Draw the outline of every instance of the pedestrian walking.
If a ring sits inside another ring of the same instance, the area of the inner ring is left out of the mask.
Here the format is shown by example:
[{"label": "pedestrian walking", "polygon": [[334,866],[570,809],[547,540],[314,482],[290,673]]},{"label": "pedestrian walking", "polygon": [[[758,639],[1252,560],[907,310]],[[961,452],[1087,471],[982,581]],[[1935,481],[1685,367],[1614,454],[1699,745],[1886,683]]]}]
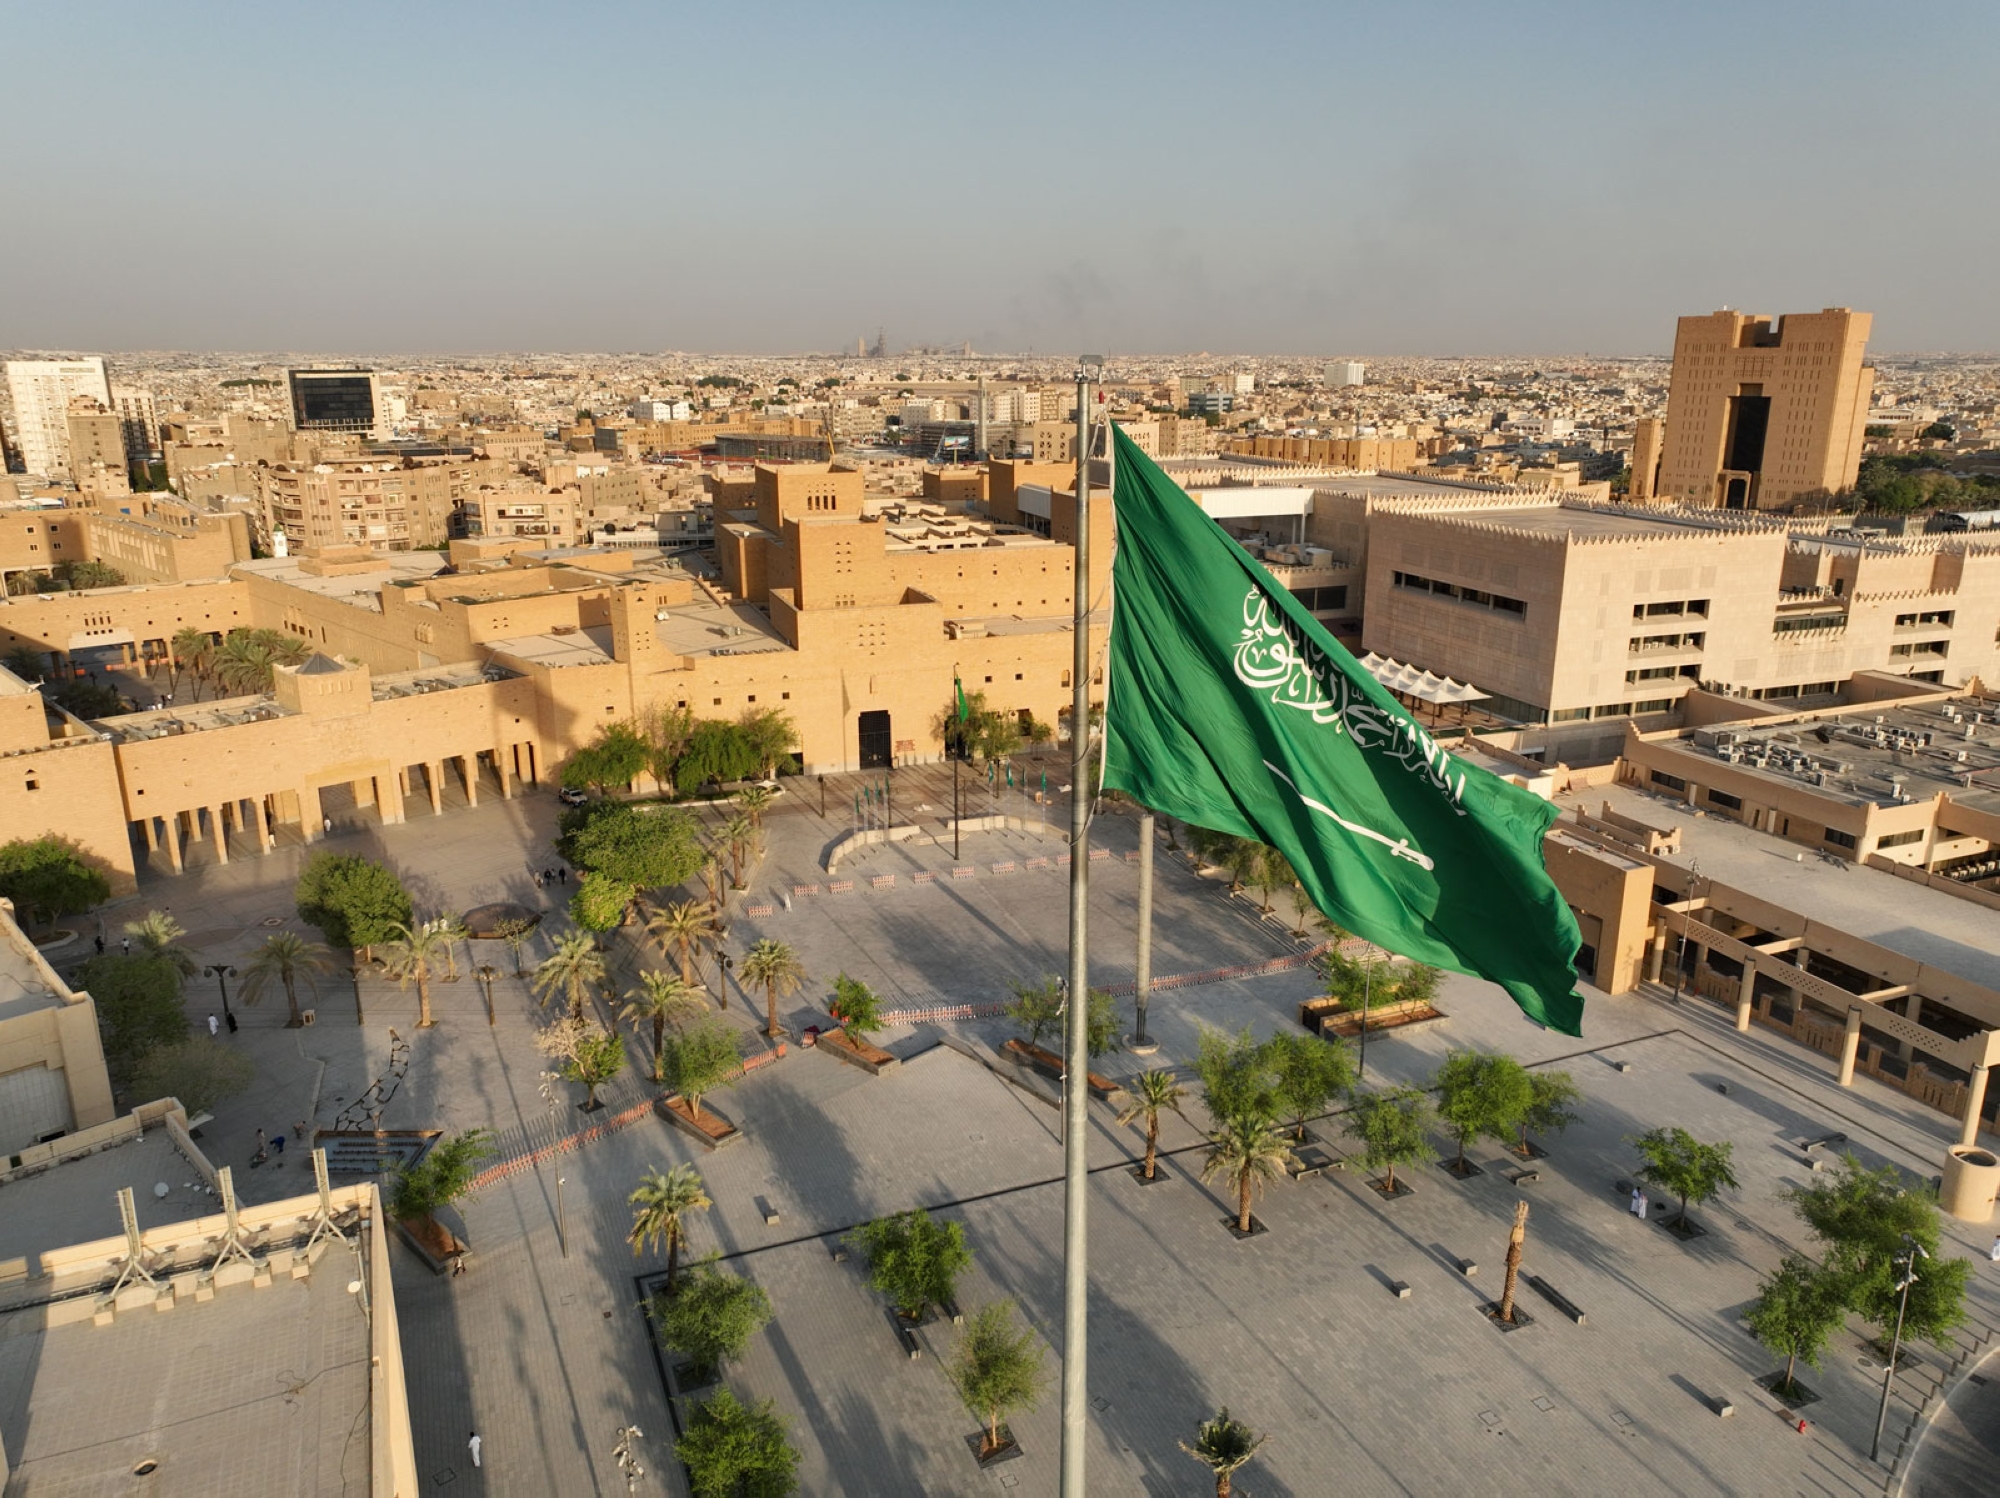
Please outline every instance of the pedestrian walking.
[{"label": "pedestrian walking", "polygon": [[277,1155],[282,1156],[285,1150],[285,1136],[281,1134],[274,1137],[272,1141],[272,1145],[274,1150]]},{"label": "pedestrian walking", "polygon": [[1643,1195],[1642,1189],[1635,1185],[1632,1189],[1628,1209],[1633,1216],[1641,1216],[1641,1206]]},{"label": "pedestrian walking", "polygon": [[462,1276],[465,1272],[465,1254],[461,1251],[453,1255],[451,1274],[452,1278]]},{"label": "pedestrian walking", "polygon": [[218,1016],[212,1012],[207,1018],[208,1029],[212,1039],[218,1037],[220,1026]]},{"label": "pedestrian walking", "polygon": [[1992,1246],[1989,1252],[1989,1258],[1992,1263],[2000,1264],[2000,1235],[1996,1235]]},{"label": "pedestrian walking", "polygon": [[129,956],[131,949],[131,942],[129,937],[121,937],[122,954]]},{"label": "pedestrian walking", "polygon": [[532,875],[534,886],[538,889],[543,888],[544,884],[543,875],[538,871]]},{"label": "pedestrian walking", "polygon": [[1636,1215],[1642,1222],[1647,1220],[1650,1203],[1647,1194],[1640,1190],[1637,1195],[1637,1203],[1635,1209]]},{"label": "pedestrian walking", "polygon": [[481,1465],[481,1455],[482,1439],[475,1430],[469,1433],[468,1446],[473,1466],[478,1469]]},{"label": "pedestrian walking", "polygon": [[94,937],[96,952],[101,955],[105,952],[106,944],[103,935],[100,933]]},{"label": "pedestrian walking", "polygon": [[559,866],[558,871],[559,879],[562,885],[566,886],[568,882],[569,871],[566,866]]},{"label": "pedestrian walking", "polygon": [[333,830],[333,823],[330,816],[323,817],[323,833],[329,836]]},{"label": "pedestrian walking", "polygon": [[238,1029],[238,1022],[232,1009],[225,1017],[225,1021],[228,1031],[232,1034],[236,1033]]}]

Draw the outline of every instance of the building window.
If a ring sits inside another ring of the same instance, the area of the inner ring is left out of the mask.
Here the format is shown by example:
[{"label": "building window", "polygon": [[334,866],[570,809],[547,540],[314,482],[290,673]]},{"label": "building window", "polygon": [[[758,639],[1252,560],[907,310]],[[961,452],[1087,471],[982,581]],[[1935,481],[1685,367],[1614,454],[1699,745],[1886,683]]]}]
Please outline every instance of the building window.
[{"label": "building window", "polygon": [[1705,793],[1707,802],[1712,805],[1739,812],[1742,807],[1741,798],[1728,793],[1709,788]]},{"label": "building window", "polygon": [[1397,571],[1392,574],[1395,587],[1422,592],[1511,614],[1516,617],[1525,617],[1525,602],[1515,598],[1491,594],[1481,590],[1427,578],[1416,574]]},{"label": "building window", "polygon": [[1684,779],[1654,769],[1650,774],[1650,780],[1653,785],[1680,793],[1685,793],[1688,784]]},{"label": "building window", "polygon": [[1832,828],[1826,828],[1824,835],[1824,840],[1831,845],[1851,850],[1855,848],[1858,840],[1851,834]]},{"label": "building window", "polygon": [[1920,842],[1925,838],[1925,832],[1921,829],[1913,829],[1907,831],[1886,835],[1878,839],[1876,846],[1882,848],[1904,846]]}]

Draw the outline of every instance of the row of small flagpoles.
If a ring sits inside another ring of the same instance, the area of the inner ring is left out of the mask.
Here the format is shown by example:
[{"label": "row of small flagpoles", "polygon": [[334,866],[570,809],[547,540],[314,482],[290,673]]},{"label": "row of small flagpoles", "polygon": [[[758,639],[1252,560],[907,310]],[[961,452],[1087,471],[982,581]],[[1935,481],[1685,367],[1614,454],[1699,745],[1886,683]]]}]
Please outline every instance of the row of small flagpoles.
[{"label": "row of small flagpoles", "polygon": [[[1037,805],[1042,823],[1046,830],[1049,799],[1049,781],[1046,769],[1039,771],[1039,792],[1036,791],[1035,772],[1025,766],[1016,769],[1014,765],[988,762],[989,798],[995,808],[1001,807],[1004,799],[1013,797],[1017,791],[1024,808],[1032,801]],[[864,782],[853,794],[850,831],[885,830],[891,825],[893,817],[893,791],[890,778],[885,775],[881,780]]]}]

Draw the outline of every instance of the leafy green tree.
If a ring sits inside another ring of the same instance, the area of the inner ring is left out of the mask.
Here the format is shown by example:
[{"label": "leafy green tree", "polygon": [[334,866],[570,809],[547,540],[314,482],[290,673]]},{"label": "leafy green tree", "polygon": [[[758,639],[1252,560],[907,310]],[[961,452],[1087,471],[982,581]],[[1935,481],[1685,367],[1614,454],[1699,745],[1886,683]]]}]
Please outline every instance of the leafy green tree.
[{"label": "leafy green tree", "polygon": [[1462,1176],[1467,1167],[1466,1150],[1479,1137],[1507,1138],[1517,1131],[1532,1105],[1532,1086],[1526,1069],[1509,1056],[1460,1050],[1447,1057],[1433,1080],[1439,1094],[1437,1116],[1456,1141],[1458,1149],[1456,1168]]},{"label": "leafy green tree", "polygon": [[734,1031],[721,1021],[707,1019],[666,1040],[661,1067],[663,1083],[686,1099],[692,1117],[698,1122],[702,1116],[701,1098],[719,1087],[733,1087],[743,1066]]},{"label": "leafy green tree", "polygon": [[1697,1140],[1686,1130],[1677,1126],[1654,1129],[1631,1140],[1647,1162],[1637,1173],[1639,1178],[1680,1198],[1679,1226],[1687,1227],[1687,1205],[1706,1203],[1725,1189],[1735,1189],[1738,1183],[1731,1169],[1732,1143],[1709,1144]]},{"label": "leafy green tree", "polygon": [[88,991],[95,1002],[107,1066],[115,1084],[126,1087],[146,1053],[187,1036],[188,1022],[181,1003],[181,975],[170,959],[139,953],[128,956],[112,952],[91,958],[79,969],[77,987]]},{"label": "leafy green tree", "polygon": [[407,930],[415,920],[411,898],[395,875],[383,865],[360,856],[321,852],[308,861],[295,887],[295,902],[301,918],[321,931],[329,947],[360,949],[364,952],[396,938],[399,930]]},{"label": "leafy green tree", "polygon": [[1782,1398],[1796,1395],[1794,1380],[1796,1361],[1802,1357],[1816,1369],[1826,1345],[1845,1322],[1848,1287],[1840,1274],[1795,1254],[1786,1256],[1777,1270],[1761,1283],[1759,1298],[1745,1316],[1752,1333],[1770,1352],[1788,1358],[1782,1382],[1772,1390]]},{"label": "leafy green tree", "polygon": [[695,823],[684,811],[654,803],[639,804],[599,800],[565,811],[560,822],[559,849],[570,863],[585,871],[600,873],[625,885],[645,889],[678,885],[696,873],[702,856]]},{"label": "leafy green tree", "polygon": [[432,1014],[429,985],[439,963],[444,959],[450,939],[446,931],[430,921],[414,925],[403,925],[392,928],[389,939],[384,945],[383,960],[386,972],[404,988],[414,983],[418,993],[420,1009],[419,1028],[433,1028],[436,1022]]},{"label": "leafy green tree", "polygon": [[656,704],[641,711],[635,723],[647,744],[645,769],[668,796],[674,792],[676,768],[691,736],[694,722],[693,714],[687,708]]},{"label": "leafy green tree", "polygon": [[720,720],[701,720],[694,725],[685,750],[676,768],[676,782],[683,795],[713,783],[731,783],[752,778],[759,770],[759,751],[741,725]]},{"label": "leafy green tree", "polygon": [[852,1232],[847,1239],[864,1253],[869,1263],[871,1286],[887,1296],[905,1320],[919,1320],[931,1308],[953,1300],[958,1277],[971,1262],[971,1251],[965,1242],[962,1227],[956,1221],[936,1222],[921,1208],[868,1222]]},{"label": "leafy green tree", "polygon": [[282,986],[289,1009],[287,1028],[299,1028],[303,1022],[295,989],[301,979],[316,990],[313,976],[327,972],[330,956],[326,948],[291,931],[280,931],[266,938],[255,951],[245,966],[241,995],[244,1002],[253,1006],[259,1003],[274,982]]},{"label": "leafy green tree", "polygon": [[627,911],[637,892],[635,887],[597,871],[587,871],[580,878],[568,904],[568,911],[575,924],[587,931],[599,934],[617,929],[623,922]]},{"label": "leafy green tree", "polygon": [[562,785],[573,790],[594,789],[601,796],[610,788],[624,788],[648,768],[652,747],[644,733],[628,721],[605,725],[592,743],[576,750],[564,765],[560,777]]},{"label": "leafy green tree", "polygon": [[836,979],[834,996],[829,1011],[839,1023],[842,1035],[851,1044],[858,1046],[867,1043],[867,1037],[884,1028],[880,1016],[881,1004],[879,996],[864,982],[850,977],[843,972]]},{"label": "leafy green tree", "polygon": [[238,695],[253,695],[272,691],[276,666],[296,666],[309,658],[313,648],[297,636],[265,628],[230,630],[219,644],[207,651],[206,673],[220,689]]},{"label": "leafy green tree", "polygon": [[647,1310],[665,1344],[685,1354],[698,1374],[692,1381],[698,1386],[711,1380],[724,1362],[740,1357],[752,1336],[771,1320],[772,1310],[768,1295],[762,1287],[742,1277],[723,1273],[711,1261],[697,1264],[675,1291],[658,1293],[648,1300]]},{"label": "leafy green tree", "polygon": [[663,1080],[662,1072],[665,1031],[670,1024],[676,1029],[707,1010],[704,990],[669,973],[646,969],[639,974],[639,985],[628,991],[621,1017],[631,1023],[651,1022],[653,1038],[653,1080],[657,1083]]},{"label": "leafy green tree", "polygon": [[1169,1110],[1179,1114],[1187,1092],[1171,1069],[1157,1068],[1141,1073],[1126,1090],[1127,1101],[1116,1117],[1119,1125],[1127,1125],[1143,1117],[1146,1127],[1146,1151],[1142,1175],[1149,1181],[1155,1178],[1159,1124],[1162,1113]]},{"label": "leafy green tree", "polygon": [[90,677],[73,677],[55,686],[50,692],[51,697],[61,707],[78,718],[89,720],[118,716],[131,711],[130,706],[112,684]]},{"label": "leafy green tree", "polygon": [[678,1256],[684,1241],[688,1214],[711,1209],[712,1201],[695,1166],[683,1163],[666,1172],[648,1171],[627,1200],[633,1211],[633,1225],[627,1237],[636,1254],[664,1242],[668,1254],[666,1289],[670,1295],[676,1287]]},{"label": "leafy green tree", "polygon": [[743,983],[763,986],[767,1001],[767,1035],[774,1038],[780,1034],[777,1015],[777,1003],[780,996],[788,998],[802,986],[807,975],[795,949],[786,942],[765,938],[756,942],[744,957],[740,969]]},{"label": "leafy green tree", "polygon": [[694,1498],[781,1498],[797,1490],[797,1453],[789,1443],[786,1424],[769,1399],[746,1407],[726,1388],[695,1408],[682,1435],[676,1441],[675,1454],[688,1470]]},{"label": "leafy green tree", "polygon": [[[27,684],[32,685],[44,679],[48,673],[48,661],[45,653],[25,645],[16,645],[0,656],[0,664]],[[7,577],[9,595],[19,592],[34,593],[32,574],[16,573]],[[25,588],[16,588],[18,583],[26,583]]]},{"label": "leafy green tree", "polygon": [[587,1089],[585,1112],[592,1111],[596,1108],[596,1093],[599,1087],[615,1078],[624,1069],[627,1059],[623,1037],[610,1032],[600,1030],[579,1037],[563,1067],[563,1074],[567,1080],[585,1085]]},{"label": "leafy green tree", "polygon": [[1520,1123],[1519,1154],[1528,1155],[1529,1131],[1545,1135],[1564,1132],[1577,1118],[1574,1105],[1581,1097],[1580,1091],[1568,1072],[1537,1071],[1530,1074],[1530,1104]]},{"label": "leafy green tree", "polygon": [[82,913],[110,897],[108,880],[73,841],[54,834],[31,839],[15,839],[0,846],[0,896],[12,901],[29,926],[47,926],[63,916]]},{"label": "leafy green tree", "polygon": [[759,777],[769,780],[793,767],[791,750],[798,740],[796,725],[790,717],[773,707],[746,710],[739,726],[746,746],[755,760]]},{"label": "leafy green tree", "polygon": [[1866,1169],[1850,1152],[1830,1177],[1785,1193],[1814,1236],[1824,1245],[1823,1265],[1842,1280],[1846,1304],[1887,1337],[1901,1305],[1899,1260],[1912,1242],[1931,1257],[1918,1259],[1904,1322],[1906,1335],[1940,1343],[1964,1318],[1963,1301],[1971,1268],[1964,1258],[1939,1255],[1943,1228],[1937,1207],[1925,1194],[1905,1189],[1895,1166]]},{"label": "leafy green tree", "polygon": [[524,976],[521,963],[521,952],[539,924],[539,919],[532,917],[511,917],[498,922],[492,933],[508,946],[513,959],[514,975],[519,978]]},{"label": "leafy green tree", "polygon": [[606,965],[590,934],[584,931],[570,931],[557,938],[552,953],[535,968],[531,987],[544,1005],[551,996],[561,994],[569,1004],[572,1017],[581,1018],[584,1001],[594,987],[606,981]]},{"label": "leafy green tree", "polygon": [[1018,716],[989,707],[984,692],[966,693],[966,713],[961,717],[956,699],[948,702],[933,721],[933,734],[941,740],[949,757],[991,763],[1009,758],[1021,750],[1022,736]]},{"label": "leafy green tree", "polygon": [[1044,1384],[1042,1346],[1031,1329],[1015,1329],[1015,1309],[1011,1300],[1002,1300],[983,1307],[970,1318],[946,1370],[965,1408],[985,1424],[980,1455],[988,1457],[1002,1448],[1001,1423],[1008,1414],[1033,1408]]},{"label": "leafy green tree", "polygon": [[1211,1133],[1208,1153],[1200,1177],[1205,1182],[1219,1174],[1230,1182],[1238,1192],[1238,1232],[1247,1234],[1251,1229],[1252,1191],[1260,1190],[1265,1182],[1282,1177],[1292,1156],[1283,1132],[1271,1117],[1252,1112],[1238,1112],[1220,1120]]},{"label": "leafy green tree", "polygon": [[1436,1158],[1427,1135],[1432,1116],[1428,1096],[1414,1088],[1400,1087],[1361,1096],[1347,1115],[1347,1127],[1359,1143],[1362,1162],[1369,1170],[1385,1170],[1384,1191],[1395,1192],[1395,1170],[1399,1166],[1421,1163]]},{"label": "leafy green tree", "polygon": [[1009,986],[1014,998],[1005,1007],[1005,1013],[1022,1028],[1030,1045],[1039,1047],[1044,1034],[1060,1031],[1063,1020],[1063,1002],[1061,986],[1058,980],[1052,977],[1033,984],[1018,980]]},{"label": "leafy green tree", "polygon": [[1247,1026],[1233,1037],[1209,1028],[1202,1032],[1194,1068],[1202,1085],[1204,1105],[1215,1124],[1237,1117],[1277,1118],[1278,1106],[1270,1055],[1254,1041]]},{"label": "leafy green tree", "polygon": [[1304,1141],[1307,1120],[1326,1111],[1334,1099],[1348,1093],[1355,1084],[1355,1068],[1351,1051],[1344,1040],[1330,1036],[1324,1038],[1296,1032],[1281,1032],[1265,1043],[1264,1051],[1274,1076],[1273,1096],[1281,1118],[1291,1120],[1295,1139]]},{"label": "leafy green tree", "polygon": [[439,1139],[418,1163],[395,1170],[388,1195],[389,1212],[403,1221],[415,1221],[433,1216],[438,1210],[471,1198],[479,1163],[493,1153],[491,1132],[483,1128],[476,1128]]},{"label": "leafy green tree", "polygon": [[1213,1419],[1200,1423],[1195,1444],[1179,1443],[1182,1450],[1208,1467],[1215,1477],[1217,1498],[1231,1498],[1233,1474],[1255,1457],[1267,1437],[1254,1431],[1247,1425],[1232,1418],[1224,1405]]},{"label": "leafy green tree", "polygon": [[80,560],[56,564],[55,575],[77,591],[127,585],[127,579],[124,573],[110,564],[94,560]]},{"label": "leafy green tree", "polygon": [[219,1102],[247,1090],[256,1070],[249,1056],[238,1047],[218,1045],[206,1037],[185,1037],[154,1048],[139,1061],[130,1088],[135,1099],[147,1101],[170,1097],[177,1099],[192,1118],[211,1111]]}]

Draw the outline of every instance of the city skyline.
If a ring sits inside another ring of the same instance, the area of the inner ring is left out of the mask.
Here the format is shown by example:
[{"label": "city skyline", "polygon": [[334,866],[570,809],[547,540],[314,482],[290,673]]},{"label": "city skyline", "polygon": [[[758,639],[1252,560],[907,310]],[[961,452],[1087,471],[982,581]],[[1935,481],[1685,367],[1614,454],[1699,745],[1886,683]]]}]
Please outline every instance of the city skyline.
[{"label": "city skyline", "polygon": [[[293,18],[211,6],[208,23],[167,31],[44,9],[17,21],[18,80],[4,109],[19,140],[61,124],[63,149],[16,155],[16,198],[43,227],[0,245],[8,344],[53,348],[299,348],[387,356],[431,350],[840,350],[886,326],[898,342],[996,349],[1214,350],[1475,357],[1664,353],[1664,309],[1870,306],[1881,350],[2000,349],[2000,298],[1980,272],[1997,211],[1962,191],[1962,168],[1997,137],[1978,73],[2000,31],[1990,10],[1941,2],[1924,23],[1886,29],[1862,9],[1685,7],[1668,20],[1543,5],[1524,17],[1449,10],[1420,31],[1404,16],[1266,7],[1230,29],[1240,61],[1216,53],[1207,14],[1186,7],[1077,16],[1031,5],[997,28],[892,5],[845,18],[780,6],[750,42],[730,18],[600,6],[568,36],[537,9],[436,7],[412,18],[364,6],[337,36]],[[1927,149],[1877,122],[1865,102],[1922,75]],[[159,131],[160,80],[207,80],[174,90],[171,164],[135,174],[129,145]],[[1948,207],[1952,232],[1927,235],[1915,277],[1907,216],[1881,210],[1887,199]],[[93,58],[89,111],[60,57]]]}]

